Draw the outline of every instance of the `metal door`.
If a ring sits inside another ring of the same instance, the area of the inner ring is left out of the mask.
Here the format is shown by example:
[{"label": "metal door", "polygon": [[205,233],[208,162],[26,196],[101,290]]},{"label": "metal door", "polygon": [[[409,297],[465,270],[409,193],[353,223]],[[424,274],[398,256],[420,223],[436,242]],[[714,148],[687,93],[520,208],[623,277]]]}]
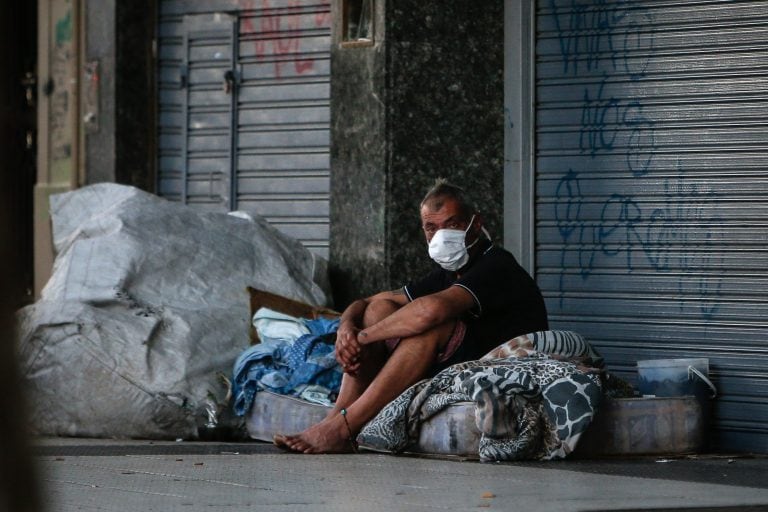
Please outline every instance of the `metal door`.
[{"label": "metal door", "polygon": [[768,189],[768,1],[680,1],[544,0],[537,2],[536,71],[536,277],[546,297],[553,327],[577,330],[595,343],[615,372],[634,380],[637,359],[707,357],[720,392],[715,411],[715,443],[721,448],[768,452]]},{"label": "metal door", "polygon": [[225,13],[184,15],[181,27],[181,43],[175,69],[161,70],[161,80],[176,87],[163,89],[160,96],[160,176],[159,191],[161,195],[180,200],[184,203],[215,210],[229,210],[232,204],[232,159],[236,96],[236,18]]},{"label": "metal door", "polygon": [[241,210],[264,216],[273,226],[298,239],[317,254],[328,257],[330,176],[329,150],[330,138],[330,2],[299,0],[243,0],[236,2],[212,1],[207,2],[167,0],[160,3],[159,44],[160,108],[159,195],[201,207],[225,210]]}]

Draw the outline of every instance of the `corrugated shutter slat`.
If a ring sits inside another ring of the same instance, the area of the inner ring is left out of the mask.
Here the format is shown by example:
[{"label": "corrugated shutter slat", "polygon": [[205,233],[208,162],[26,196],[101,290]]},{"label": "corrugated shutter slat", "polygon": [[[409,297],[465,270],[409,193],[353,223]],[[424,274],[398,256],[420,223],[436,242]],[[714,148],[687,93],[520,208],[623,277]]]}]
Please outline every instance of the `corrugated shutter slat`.
[{"label": "corrugated shutter slat", "polygon": [[[329,155],[330,119],[330,2],[303,0],[259,2],[246,0],[235,1],[160,0],[159,41],[159,194],[171,199],[183,200],[188,192],[187,202],[212,208],[217,194],[222,208],[243,210],[261,215],[282,231],[298,239],[317,254],[328,257],[330,173]],[[217,64],[234,58],[231,68],[238,76],[234,105],[230,105],[233,96],[222,92],[223,76],[227,69]],[[233,16],[236,20],[232,44],[213,25],[216,11],[222,17]],[[189,36],[189,21],[194,19],[195,42],[185,53],[185,41]],[[187,64],[189,91],[180,86],[179,75]]]},{"label": "corrugated shutter slat", "polygon": [[720,395],[716,403],[715,440],[719,448],[768,452],[768,293],[768,121],[768,1],[585,1],[555,0],[538,2],[536,49],[536,277],[546,298],[553,327],[577,330],[595,343],[615,372],[634,382],[637,359],[707,357]]}]

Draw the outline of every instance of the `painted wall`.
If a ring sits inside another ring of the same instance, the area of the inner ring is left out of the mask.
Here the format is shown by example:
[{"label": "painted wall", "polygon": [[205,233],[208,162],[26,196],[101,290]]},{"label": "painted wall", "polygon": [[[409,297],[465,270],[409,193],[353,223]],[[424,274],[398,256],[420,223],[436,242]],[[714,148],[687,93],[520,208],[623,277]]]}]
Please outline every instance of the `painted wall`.
[{"label": "painted wall", "polygon": [[75,0],[55,0],[38,3],[38,117],[37,178],[34,191],[34,277],[35,295],[37,296],[49,278],[54,259],[48,205],[50,195],[72,189],[76,186],[80,152],[78,101],[79,3]]}]

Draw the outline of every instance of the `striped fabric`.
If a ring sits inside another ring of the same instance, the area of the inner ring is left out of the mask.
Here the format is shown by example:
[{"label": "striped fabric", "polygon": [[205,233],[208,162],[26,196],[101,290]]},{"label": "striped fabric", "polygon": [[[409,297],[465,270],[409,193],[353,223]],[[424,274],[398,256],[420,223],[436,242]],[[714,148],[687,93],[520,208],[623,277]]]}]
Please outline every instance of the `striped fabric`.
[{"label": "striped fabric", "polygon": [[541,331],[519,336],[504,343],[487,354],[482,359],[506,358],[515,357],[525,357],[534,352],[541,352],[557,359],[580,359],[595,367],[603,367],[603,358],[586,340],[582,335],[573,331],[553,330]]}]

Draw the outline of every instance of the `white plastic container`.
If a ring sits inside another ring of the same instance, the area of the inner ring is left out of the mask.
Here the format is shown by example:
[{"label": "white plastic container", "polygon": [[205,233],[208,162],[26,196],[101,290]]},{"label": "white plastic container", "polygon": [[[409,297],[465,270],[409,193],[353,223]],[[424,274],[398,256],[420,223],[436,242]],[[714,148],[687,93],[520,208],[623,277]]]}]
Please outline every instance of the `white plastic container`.
[{"label": "white plastic container", "polygon": [[690,359],[669,359],[647,360],[637,362],[638,378],[638,388],[641,395],[645,397],[673,397],[693,395],[701,399],[706,398],[714,398],[716,394],[716,388],[709,379],[709,360],[705,358],[694,358]]}]

